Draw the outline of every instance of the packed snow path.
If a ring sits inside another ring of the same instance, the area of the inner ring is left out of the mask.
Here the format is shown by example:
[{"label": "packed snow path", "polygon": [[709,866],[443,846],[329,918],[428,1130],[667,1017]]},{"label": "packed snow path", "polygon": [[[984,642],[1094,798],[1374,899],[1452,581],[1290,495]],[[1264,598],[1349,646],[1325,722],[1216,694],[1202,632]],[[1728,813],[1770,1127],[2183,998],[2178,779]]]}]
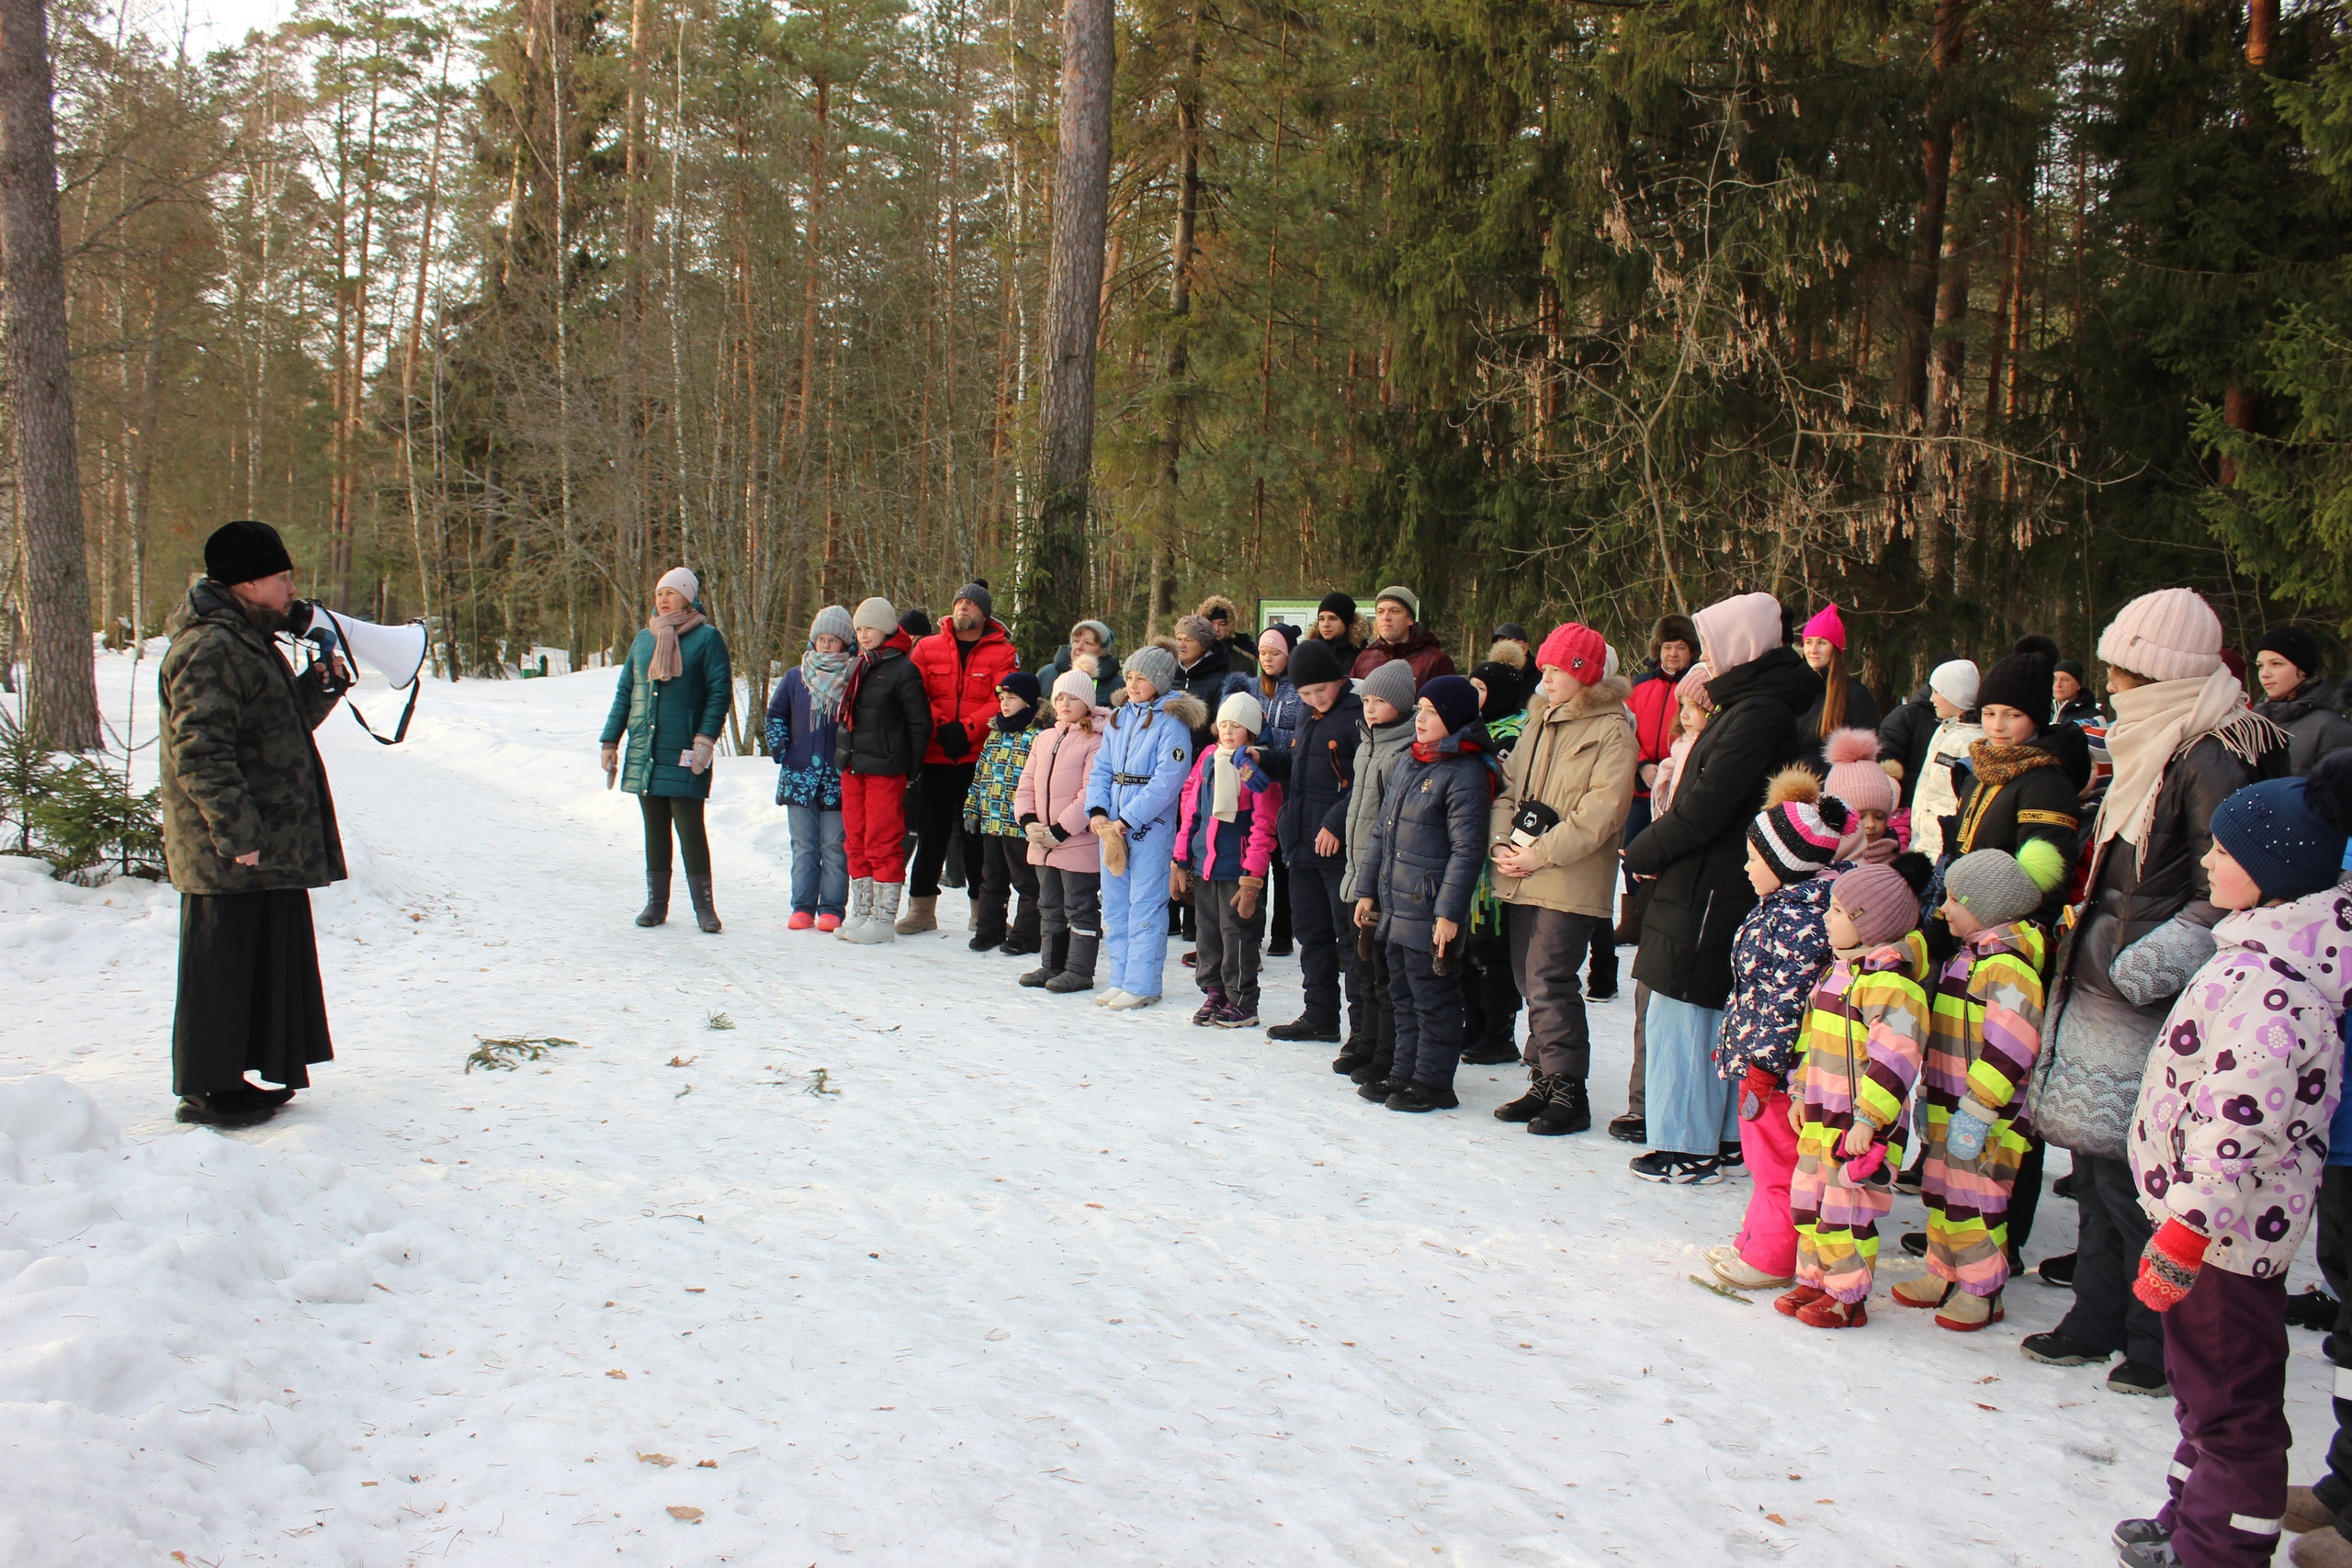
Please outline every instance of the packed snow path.
[{"label": "packed snow path", "polygon": [[[1900,1204],[1866,1330],[1815,1332],[1691,1282],[1736,1225],[1748,1185],[1664,1190],[1627,1177],[1629,1148],[1600,1134],[1539,1140],[1489,1117],[1520,1075],[1465,1067],[1459,1112],[1408,1118],[1365,1103],[1327,1068],[1330,1050],[1189,1027],[1190,976],[1170,954],[1169,1005],[1124,1016],[1013,984],[1026,962],[966,952],[962,897],[944,897],[941,932],[874,949],[784,931],[786,835],[764,759],[723,759],[711,817],[723,937],[630,924],[641,896],[636,803],[603,789],[594,752],[609,674],[429,688],[409,743],[380,750],[339,715],[322,731],[355,876],[317,901],[338,1058],[274,1124],[231,1137],[175,1126],[166,1084],[177,897],[134,882],[72,889],[0,858],[0,1560],[12,1564],[404,1563],[1702,1563],[1821,1560],[1928,1565],[2099,1562],[2111,1523],[2156,1504],[2173,1434],[2169,1404],[2108,1394],[2099,1371],[2029,1364],[2015,1341],[2056,1321],[2070,1298],[2030,1280],[2010,1289],[2007,1323],[1962,1338],[1886,1300],[1917,1205]],[[2297,1331],[2290,1382],[2305,1478],[2329,1429],[2317,1337]],[[1623,999],[1596,1010],[1596,1100],[1620,1108],[1631,1016]],[[507,1071],[465,1070],[479,1036],[576,1040]],[[2035,1256],[2072,1246],[2073,1206],[2048,1200]],[[1295,1013],[1296,964],[1271,963],[1265,1017]],[[119,723],[132,671],[108,657],[99,679]],[[153,723],[153,660],[137,672],[140,731]]]}]

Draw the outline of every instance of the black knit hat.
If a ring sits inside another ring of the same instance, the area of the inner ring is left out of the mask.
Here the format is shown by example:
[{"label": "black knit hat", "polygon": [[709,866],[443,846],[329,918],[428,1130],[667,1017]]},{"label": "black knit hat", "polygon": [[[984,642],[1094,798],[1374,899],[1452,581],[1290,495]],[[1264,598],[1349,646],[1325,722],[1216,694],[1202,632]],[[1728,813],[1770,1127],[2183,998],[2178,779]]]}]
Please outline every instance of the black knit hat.
[{"label": "black knit hat", "polygon": [[2267,630],[2256,647],[2256,652],[2274,652],[2284,658],[2307,678],[2319,674],[2321,657],[2316,639],[2302,626],[2289,622]]},{"label": "black knit hat", "polygon": [[217,582],[232,586],[292,570],[293,563],[277,529],[259,521],[241,520],[229,523],[212,533],[206,542],[204,555],[207,577]]},{"label": "black knit hat", "polygon": [[2071,659],[2061,659],[2052,665],[2053,674],[2065,674],[2076,681],[2078,684],[2088,685],[2088,676],[2086,669],[2082,661]]},{"label": "black knit hat", "polygon": [[1261,642],[1267,632],[1274,633],[1283,638],[1287,649],[1295,649],[1301,639],[1301,629],[1295,626],[1278,621],[1263,628],[1259,635]]},{"label": "black knit hat", "polygon": [[919,606],[907,611],[899,617],[899,628],[917,640],[933,636],[936,628],[927,612]]},{"label": "black knit hat", "polygon": [[1311,638],[1301,641],[1295,652],[1288,669],[1288,673],[1295,686],[1299,687],[1342,680],[1345,676],[1337,655],[1325,641]]},{"label": "black knit hat", "polygon": [[2049,721],[2053,701],[2053,672],[2052,661],[2039,652],[2013,653],[1996,663],[1982,678],[1978,690],[1977,707],[2002,704],[2025,713],[2039,728]]},{"label": "black knit hat", "polygon": [[1532,640],[1524,627],[1517,622],[1505,622],[1497,626],[1493,630],[1490,641],[1515,641],[1532,647]]},{"label": "black knit hat", "polygon": [[1345,624],[1351,626],[1357,615],[1357,606],[1352,598],[1343,593],[1335,592],[1325,596],[1318,604],[1317,615],[1327,612],[1336,615]]},{"label": "black knit hat", "polygon": [[1513,666],[1498,661],[1490,660],[1480,663],[1470,671],[1471,678],[1484,684],[1487,694],[1480,712],[1480,718],[1490,725],[1527,706],[1528,694],[1521,671]]}]

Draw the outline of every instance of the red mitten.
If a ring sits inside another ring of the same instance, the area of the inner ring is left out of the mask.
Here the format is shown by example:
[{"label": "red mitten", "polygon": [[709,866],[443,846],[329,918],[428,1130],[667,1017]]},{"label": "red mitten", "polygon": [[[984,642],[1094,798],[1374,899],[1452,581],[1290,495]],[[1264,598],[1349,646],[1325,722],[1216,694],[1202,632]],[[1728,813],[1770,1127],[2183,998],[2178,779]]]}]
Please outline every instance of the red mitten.
[{"label": "red mitten", "polygon": [[1759,1066],[1751,1065],[1744,1074],[1740,1094],[1740,1118],[1745,1121],[1755,1121],[1760,1117],[1770,1097],[1782,1088],[1780,1077]]},{"label": "red mitten", "polygon": [[2168,1219],[2153,1235],[2143,1253],[2132,1292],[2152,1310],[2161,1314],[2180,1302],[2193,1287],[2211,1240],[2175,1219]]}]

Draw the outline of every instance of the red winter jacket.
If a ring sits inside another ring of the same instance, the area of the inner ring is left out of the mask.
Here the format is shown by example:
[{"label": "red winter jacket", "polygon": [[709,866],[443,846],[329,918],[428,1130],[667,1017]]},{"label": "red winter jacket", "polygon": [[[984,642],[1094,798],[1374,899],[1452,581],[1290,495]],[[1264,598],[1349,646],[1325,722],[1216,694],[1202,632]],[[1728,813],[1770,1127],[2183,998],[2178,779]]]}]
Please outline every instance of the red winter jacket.
[{"label": "red winter jacket", "polygon": [[[1663,762],[1679,735],[1679,704],[1676,697],[1679,678],[1657,673],[1648,675],[1634,686],[1627,702],[1635,722],[1637,744],[1637,767]],[[1637,773],[1636,797],[1646,797],[1651,790],[1639,784]]]},{"label": "red winter jacket", "polygon": [[1436,637],[1416,621],[1403,644],[1393,644],[1374,639],[1357,656],[1350,673],[1352,678],[1361,680],[1392,659],[1404,658],[1413,670],[1417,690],[1435,677],[1457,673],[1454,666]]},{"label": "red winter jacket", "polygon": [[[976,761],[990,724],[999,716],[995,687],[1005,675],[1019,668],[1018,654],[1003,624],[991,620],[974,642],[961,643],[950,625],[916,643],[910,658],[922,678],[931,712],[933,732],[922,757],[925,764]],[[942,747],[939,731],[950,723],[960,723],[965,735],[961,750],[953,756]]]}]

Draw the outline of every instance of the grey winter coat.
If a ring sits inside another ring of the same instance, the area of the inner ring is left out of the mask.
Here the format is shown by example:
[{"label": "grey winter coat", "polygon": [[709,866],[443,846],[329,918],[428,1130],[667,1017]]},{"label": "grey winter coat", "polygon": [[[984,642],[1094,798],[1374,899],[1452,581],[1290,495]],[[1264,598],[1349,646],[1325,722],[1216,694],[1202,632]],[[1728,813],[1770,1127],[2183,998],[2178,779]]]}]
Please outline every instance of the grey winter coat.
[{"label": "grey winter coat", "polygon": [[1385,787],[1400,758],[1406,756],[1413,742],[1414,718],[1409,712],[1389,725],[1376,728],[1362,724],[1353,766],[1353,786],[1348,797],[1346,829],[1344,836],[1346,866],[1340,893],[1343,901],[1354,899],[1359,886],[1368,886],[1371,879],[1367,874],[1371,840],[1384,800]]}]

